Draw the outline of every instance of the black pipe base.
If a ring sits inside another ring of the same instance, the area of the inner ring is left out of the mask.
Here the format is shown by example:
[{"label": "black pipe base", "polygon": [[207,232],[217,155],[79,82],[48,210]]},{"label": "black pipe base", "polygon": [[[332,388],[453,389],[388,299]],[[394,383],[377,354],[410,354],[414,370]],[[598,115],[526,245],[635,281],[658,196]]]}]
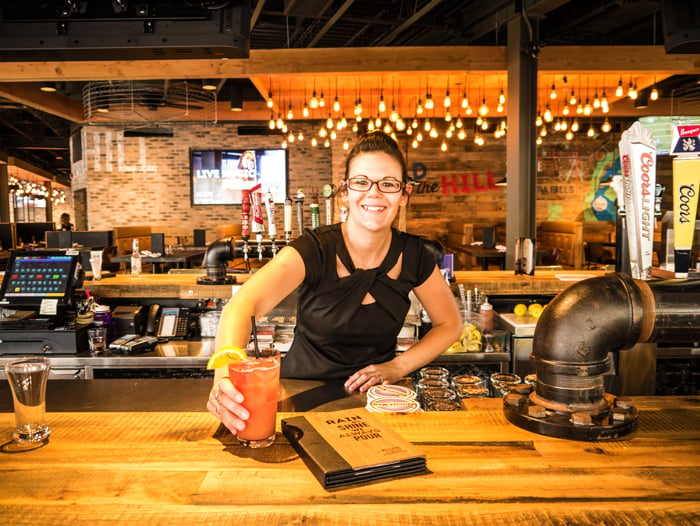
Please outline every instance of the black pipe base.
[{"label": "black pipe base", "polygon": [[511,392],[504,397],[504,415],[509,422],[523,429],[542,435],[558,438],[583,441],[596,441],[620,438],[634,431],[637,427],[638,411],[626,398],[617,399],[613,395],[605,394],[610,409],[599,415],[553,411],[532,403],[527,395]]}]

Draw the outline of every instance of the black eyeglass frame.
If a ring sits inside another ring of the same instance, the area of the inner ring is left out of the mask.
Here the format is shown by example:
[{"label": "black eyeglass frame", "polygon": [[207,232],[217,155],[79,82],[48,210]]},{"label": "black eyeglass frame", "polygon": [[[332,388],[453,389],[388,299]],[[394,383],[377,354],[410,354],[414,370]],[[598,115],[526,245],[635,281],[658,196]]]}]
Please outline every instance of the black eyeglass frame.
[{"label": "black eyeglass frame", "polygon": [[[367,177],[358,175],[350,178],[345,181],[346,184],[349,189],[360,192],[368,192],[371,190],[372,186],[376,185],[378,189],[381,193],[390,194],[398,193],[405,189],[408,183],[404,183],[392,177],[385,177],[377,181],[373,181]],[[360,178],[367,181],[370,183],[369,187],[365,189],[361,189],[353,187],[352,184],[353,179],[358,179],[356,178]],[[392,191],[386,191],[381,188],[380,183],[388,181],[394,182],[399,185],[396,190]]]}]

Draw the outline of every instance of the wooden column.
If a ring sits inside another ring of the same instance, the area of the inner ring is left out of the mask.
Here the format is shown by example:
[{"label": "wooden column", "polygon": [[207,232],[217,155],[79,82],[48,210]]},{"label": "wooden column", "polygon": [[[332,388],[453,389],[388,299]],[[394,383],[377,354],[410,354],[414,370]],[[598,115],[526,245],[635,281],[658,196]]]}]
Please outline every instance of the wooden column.
[{"label": "wooden column", "polygon": [[45,221],[49,222],[53,221],[53,205],[52,196],[53,186],[52,181],[45,181],[44,185],[47,191],[46,204],[45,213],[46,211],[46,216]]},{"label": "wooden column", "polygon": [[10,201],[9,182],[7,164],[0,164],[0,222],[11,222],[10,209]]},{"label": "wooden column", "polygon": [[534,40],[524,19],[521,14],[508,22],[507,66],[508,72],[508,105],[506,159],[507,163],[506,214],[506,269],[514,269],[514,258],[515,238],[520,237],[535,237],[536,221],[536,131],[535,121],[537,104],[537,60],[530,51],[528,43]]}]

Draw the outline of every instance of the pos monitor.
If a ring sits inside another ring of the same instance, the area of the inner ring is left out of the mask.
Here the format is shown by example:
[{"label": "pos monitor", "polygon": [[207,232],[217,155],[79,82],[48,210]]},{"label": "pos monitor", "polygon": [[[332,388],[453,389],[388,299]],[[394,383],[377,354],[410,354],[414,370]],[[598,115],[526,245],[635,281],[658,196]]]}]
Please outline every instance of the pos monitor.
[{"label": "pos monitor", "polygon": [[76,251],[38,251],[15,251],[11,252],[0,290],[0,308],[20,310],[33,310],[48,315],[58,315],[62,309],[71,306],[74,289],[82,285],[83,274],[80,253]]}]

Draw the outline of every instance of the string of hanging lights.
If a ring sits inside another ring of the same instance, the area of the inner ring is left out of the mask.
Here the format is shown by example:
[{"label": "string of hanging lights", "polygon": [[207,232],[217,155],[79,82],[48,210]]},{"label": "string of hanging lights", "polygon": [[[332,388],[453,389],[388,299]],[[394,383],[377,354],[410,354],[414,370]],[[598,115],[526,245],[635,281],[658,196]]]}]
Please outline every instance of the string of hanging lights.
[{"label": "string of hanging lights", "polygon": [[[329,93],[333,93],[332,101],[326,104],[323,87],[318,87],[314,78],[310,97],[305,88],[303,102],[297,101],[298,111],[294,111],[290,86],[273,87],[270,79],[267,102],[271,111],[268,123],[270,129],[281,131],[283,148],[308,139],[313,147],[330,147],[333,141],[342,141],[343,147],[347,149],[353,133],[361,129],[382,130],[391,135],[406,134],[413,148],[418,148],[425,138],[437,140],[441,151],[447,151],[452,142],[466,140],[470,135],[478,146],[485,145],[487,134],[497,140],[507,135],[506,113],[506,96],[502,79],[489,79],[490,93],[496,93],[494,100],[489,102],[485,76],[474,94],[479,102],[478,107],[472,107],[466,73],[463,82],[454,82],[448,75],[443,97],[435,94],[429,78],[420,83],[419,94],[401,97],[401,82],[397,91],[394,76],[389,91],[382,77],[378,84],[363,91],[361,78],[354,79],[354,88],[344,83],[341,89],[337,78],[327,86]],[[607,115],[610,109],[604,77],[595,79],[592,87],[588,79],[570,75],[553,75],[550,79],[540,78],[543,87],[541,101],[537,111],[536,124],[538,145],[547,134],[562,133],[567,140],[572,140],[579,133],[609,133],[613,127]],[[629,79],[619,78],[615,96],[635,100],[638,95],[637,79],[630,75]],[[300,131],[300,122],[305,118],[320,123],[313,133]],[[658,100],[655,78],[653,88],[647,90],[649,100]],[[597,113],[602,118],[595,129],[593,120]],[[282,100],[282,94],[289,90],[289,101]],[[281,111],[275,114],[275,108],[286,109],[286,120]],[[580,123],[588,120],[590,124],[587,129]],[[628,79],[628,89],[624,93],[624,81]],[[346,89],[352,93],[352,97],[346,97]],[[346,108],[345,103],[351,99],[353,103]]]}]

